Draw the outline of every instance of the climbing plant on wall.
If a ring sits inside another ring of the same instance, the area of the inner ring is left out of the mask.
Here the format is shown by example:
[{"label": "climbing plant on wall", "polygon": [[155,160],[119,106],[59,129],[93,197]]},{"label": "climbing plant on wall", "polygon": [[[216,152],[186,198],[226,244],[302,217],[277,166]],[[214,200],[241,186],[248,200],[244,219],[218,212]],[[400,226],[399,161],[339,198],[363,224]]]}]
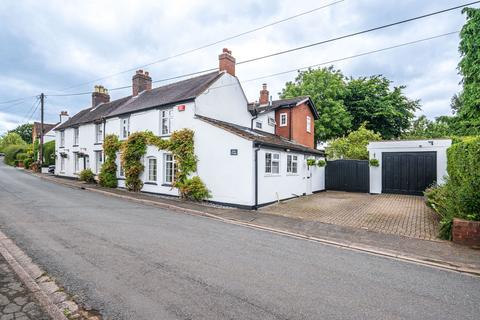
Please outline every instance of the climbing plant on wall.
[{"label": "climbing plant on wall", "polygon": [[105,136],[103,147],[105,156],[105,160],[101,168],[101,171],[99,175],[99,184],[104,187],[115,188],[118,186],[117,176],[116,175],[117,171],[116,158],[116,154],[120,147],[120,143],[117,136],[112,134]]},{"label": "climbing plant on wall", "polygon": [[197,170],[197,164],[198,160],[194,152],[194,132],[189,129],[183,129],[174,132],[168,140],[159,137],[148,131],[133,133],[122,145],[122,157],[121,161],[125,171],[127,189],[133,191],[137,192],[141,190],[143,186],[140,176],[144,169],[142,158],[146,153],[148,144],[154,146],[161,150],[166,150],[172,153],[175,160],[175,170],[173,186],[179,189],[180,195],[184,198],[198,201],[212,197],[209,191],[199,177],[191,177],[189,176]]}]

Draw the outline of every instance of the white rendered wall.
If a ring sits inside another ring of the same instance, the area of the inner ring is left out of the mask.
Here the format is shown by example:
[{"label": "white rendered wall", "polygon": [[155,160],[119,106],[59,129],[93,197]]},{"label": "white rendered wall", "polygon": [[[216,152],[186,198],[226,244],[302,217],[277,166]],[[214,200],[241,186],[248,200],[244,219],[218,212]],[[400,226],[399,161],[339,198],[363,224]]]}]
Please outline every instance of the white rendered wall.
[{"label": "white rendered wall", "polygon": [[[258,153],[258,201],[259,205],[303,195],[307,190],[307,185],[308,181],[307,176],[309,172],[307,169],[306,160],[308,156],[293,151],[289,152],[278,150],[261,148]],[[265,173],[265,152],[280,153],[280,167],[279,174],[271,174]],[[310,168],[312,188],[313,192],[324,190],[324,168],[319,168],[315,166]],[[287,154],[298,155],[298,170],[297,174],[287,173]]]},{"label": "white rendered wall", "polygon": [[[274,110],[269,112],[263,113],[259,115],[258,116],[254,121],[253,119],[253,128],[255,129],[264,131],[273,134],[275,133],[275,125],[269,125],[268,123],[268,119],[269,117],[275,120],[275,114]],[[262,128],[260,129],[256,127],[256,122],[261,122],[262,124]]]},{"label": "white rendered wall", "polygon": [[251,115],[248,111],[247,105],[248,103],[242,88],[237,78],[225,73],[216,81],[203,93],[196,98],[196,114],[215,119],[247,127],[250,127],[251,123]]},{"label": "white rendered wall", "polygon": [[451,145],[451,139],[441,139],[439,140],[414,140],[390,141],[370,142],[367,148],[369,152],[369,159],[379,159],[379,167],[374,167],[370,166],[370,193],[382,193],[382,152],[421,152],[436,151],[437,155],[437,183],[441,184],[444,182],[444,178],[447,174],[447,158],[446,151]]}]

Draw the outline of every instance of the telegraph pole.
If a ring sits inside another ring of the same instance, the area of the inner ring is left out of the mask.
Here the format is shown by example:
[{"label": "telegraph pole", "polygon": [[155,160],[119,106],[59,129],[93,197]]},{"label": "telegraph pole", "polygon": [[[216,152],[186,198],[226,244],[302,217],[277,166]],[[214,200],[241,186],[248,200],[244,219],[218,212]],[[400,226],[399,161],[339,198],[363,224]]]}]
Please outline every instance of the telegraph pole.
[{"label": "telegraph pole", "polygon": [[44,131],[44,93],[41,93],[40,95],[41,111],[41,116],[40,135],[40,144],[39,153],[40,171],[43,164],[43,151]]}]

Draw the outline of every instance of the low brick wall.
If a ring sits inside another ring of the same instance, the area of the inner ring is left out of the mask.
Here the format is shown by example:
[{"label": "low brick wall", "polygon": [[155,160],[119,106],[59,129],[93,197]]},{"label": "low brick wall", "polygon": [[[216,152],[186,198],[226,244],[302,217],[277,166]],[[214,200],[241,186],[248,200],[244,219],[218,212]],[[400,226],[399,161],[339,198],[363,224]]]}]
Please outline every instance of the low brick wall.
[{"label": "low brick wall", "polygon": [[453,242],[460,244],[474,246],[480,246],[480,221],[471,221],[460,219],[454,218],[453,222],[452,231],[452,236]]}]

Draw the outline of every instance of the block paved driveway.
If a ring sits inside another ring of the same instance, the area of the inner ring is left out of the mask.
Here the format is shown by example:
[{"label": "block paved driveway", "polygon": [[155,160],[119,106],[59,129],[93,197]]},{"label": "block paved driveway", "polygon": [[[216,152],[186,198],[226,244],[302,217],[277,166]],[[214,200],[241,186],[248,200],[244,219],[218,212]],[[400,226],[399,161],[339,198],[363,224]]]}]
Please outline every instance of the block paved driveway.
[{"label": "block paved driveway", "polygon": [[262,208],[261,211],[290,217],[350,227],[367,229],[373,231],[422,239],[432,240],[437,239],[439,225],[435,213],[425,205],[424,198],[419,196],[388,194],[373,195],[362,193],[356,193],[333,191],[328,191],[279,203]]}]

